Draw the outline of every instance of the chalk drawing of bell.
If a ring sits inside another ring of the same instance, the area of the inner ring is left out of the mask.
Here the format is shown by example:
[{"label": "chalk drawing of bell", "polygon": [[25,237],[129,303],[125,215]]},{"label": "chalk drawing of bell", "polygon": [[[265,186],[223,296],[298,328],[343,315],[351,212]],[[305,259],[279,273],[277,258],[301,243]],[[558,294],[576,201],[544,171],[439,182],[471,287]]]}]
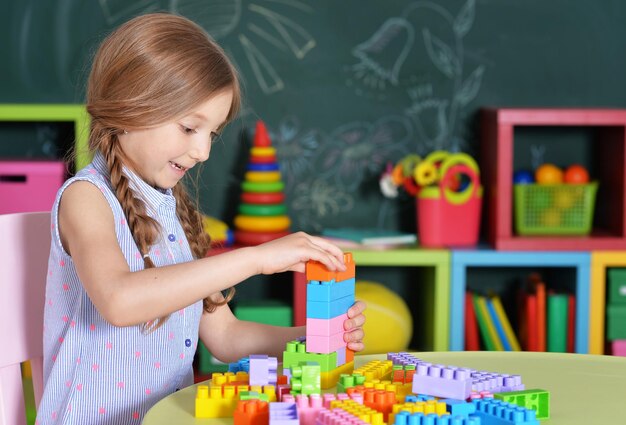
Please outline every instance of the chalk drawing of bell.
[{"label": "chalk drawing of bell", "polygon": [[394,86],[398,85],[400,72],[403,65],[414,43],[414,28],[404,19],[395,17],[387,19],[376,32],[366,41],[353,48],[352,54],[361,61],[350,68],[356,80],[360,81],[366,88],[384,91],[390,83]]}]

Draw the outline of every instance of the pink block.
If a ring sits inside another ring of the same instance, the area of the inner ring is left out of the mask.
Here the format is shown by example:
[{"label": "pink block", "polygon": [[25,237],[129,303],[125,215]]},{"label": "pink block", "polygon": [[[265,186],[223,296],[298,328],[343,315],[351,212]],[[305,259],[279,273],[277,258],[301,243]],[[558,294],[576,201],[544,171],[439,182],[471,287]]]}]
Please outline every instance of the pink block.
[{"label": "pink block", "polygon": [[626,340],[615,340],[613,341],[612,342],[612,354],[616,356],[625,356],[626,358]]},{"label": "pink block", "polygon": [[325,336],[307,336],[306,343],[306,352],[311,353],[328,354],[336,351],[342,347],[347,346],[343,338],[344,333],[343,331],[329,337]]},{"label": "pink block", "polygon": [[58,189],[62,186],[65,176],[65,163],[58,161],[0,161],[0,214],[5,214],[21,212],[29,212],[50,211],[52,207]]},{"label": "pink block", "polygon": [[325,336],[327,337],[344,331],[343,324],[348,317],[346,313],[331,319],[306,318],[306,329],[307,341],[310,336]]}]

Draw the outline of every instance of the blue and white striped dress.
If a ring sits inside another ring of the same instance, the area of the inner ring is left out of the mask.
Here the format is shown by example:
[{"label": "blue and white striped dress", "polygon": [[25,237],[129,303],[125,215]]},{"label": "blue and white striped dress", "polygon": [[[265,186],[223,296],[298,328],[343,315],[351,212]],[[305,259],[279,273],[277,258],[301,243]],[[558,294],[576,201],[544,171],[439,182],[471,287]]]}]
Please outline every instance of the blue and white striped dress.
[{"label": "blue and white striped dress", "polygon": [[[71,257],[62,248],[58,228],[58,207],[63,192],[72,183],[79,180],[89,181],[100,189],[113,211],[117,239],[131,271],[143,270],[143,259],[132,237],[121,207],[111,187],[105,162],[101,154],[96,154],[93,162],[67,181],[59,191],[52,210],[52,242],[49,260],[44,323],[44,394],[38,411],[37,425],[58,424],[139,424],[148,409],[161,399],[177,390],[193,383],[192,361],[197,347],[199,323],[202,312],[202,300],[172,314],[165,324],[155,331],[147,333],[139,326],[117,327],[110,324],[101,316],[87,294],[78,276]],[[160,223],[162,230],[160,240],[151,248],[150,256],[157,267],[193,260],[192,254],[183,230],[175,212],[176,202],[170,190],[162,191],[154,189],[130,171],[126,170],[131,186],[145,201],[148,214]],[[90,205],[85,205],[85,214],[89,213]]]}]

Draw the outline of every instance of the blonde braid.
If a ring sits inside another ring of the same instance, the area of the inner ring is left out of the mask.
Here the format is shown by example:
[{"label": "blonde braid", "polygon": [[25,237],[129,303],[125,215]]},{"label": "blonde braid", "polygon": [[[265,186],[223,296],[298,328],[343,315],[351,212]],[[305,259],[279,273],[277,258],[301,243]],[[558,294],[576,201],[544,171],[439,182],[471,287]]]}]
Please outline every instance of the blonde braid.
[{"label": "blonde braid", "polygon": [[[195,258],[205,258],[210,247],[210,236],[203,230],[202,216],[197,207],[190,198],[185,188],[181,182],[173,188],[173,193],[176,199],[176,206],[177,214],[189,243],[192,252]],[[223,301],[217,302],[208,297],[203,300],[203,306],[205,311],[209,313],[213,312],[219,306],[227,304],[233,297],[235,293],[235,288],[231,286],[226,294]]]},{"label": "blonde braid", "polygon": [[[144,202],[135,196],[134,190],[130,187],[128,178],[123,171],[123,154],[120,150],[119,143],[113,143],[109,142],[102,145],[108,147],[102,151],[110,173],[110,181],[126,218],[130,231],[144,261],[144,269],[154,268],[156,266],[148,254],[152,245],[156,242],[159,232],[160,227],[157,221],[147,214]],[[152,331],[157,329],[165,323],[170,315],[159,318],[155,321],[149,321],[142,325],[144,331]],[[108,136],[118,138],[115,134]]]}]

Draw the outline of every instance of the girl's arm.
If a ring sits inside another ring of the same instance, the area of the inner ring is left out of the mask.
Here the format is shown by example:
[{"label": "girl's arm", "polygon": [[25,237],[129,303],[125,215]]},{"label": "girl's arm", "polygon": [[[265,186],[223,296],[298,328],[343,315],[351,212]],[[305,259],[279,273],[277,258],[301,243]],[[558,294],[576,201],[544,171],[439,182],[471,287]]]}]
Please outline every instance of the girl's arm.
[{"label": "girl's arm", "polygon": [[99,189],[89,182],[80,181],[70,185],[63,194],[59,212],[59,229],[63,246],[71,256],[79,277],[93,303],[103,317],[113,325],[122,326],[136,325],[170,314],[259,273],[270,274],[287,270],[304,271],[306,261],[311,259],[322,262],[331,270],[345,270],[342,252],[335,246],[322,239],[299,233],[259,246],[240,249],[212,257],[175,265],[131,272],[117,241],[112,211]]},{"label": "girl's arm", "polygon": [[[251,354],[266,354],[270,356],[281,358],[287,342],[306,335],[305,327],[280,327],[239,320],[235,317],[228,306],[224,305],[211,313],[204,312],[200,326],[200,338],[212,355],[224,362],[234,362]],[[344,323],[344,340],[348,343],[348,347],[356,352],[362,351],[364,347],[362,340],[364,335],[362,329],[365,319],[363,312],[366,306],[364,302],[358,301],[348,310],[348,318]]]}]

